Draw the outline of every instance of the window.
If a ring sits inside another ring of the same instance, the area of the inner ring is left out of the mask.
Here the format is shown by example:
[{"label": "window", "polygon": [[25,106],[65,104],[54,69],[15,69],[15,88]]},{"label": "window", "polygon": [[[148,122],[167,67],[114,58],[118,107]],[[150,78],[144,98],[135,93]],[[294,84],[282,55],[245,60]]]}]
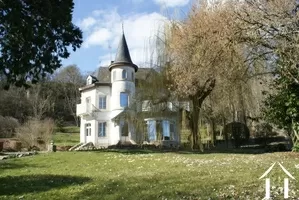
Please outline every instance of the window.
[{"label": "window", "polygon": [[106,109],[106,96],[100,96],[99,99],[99,109]]},{"label": "window", "polygon": [[113,81],[116,81],[116,71],[113,71]]},{"label": "window", "polygon": [[132,81],[134,81],[134,72],[132,72],[131,75]]},{"label": "window", "polygon": [[169,140],[170,138],[170,128],[169,121],[165,120],[162,121],[163,127],[163,140]]},{"label": "window", "polygon": [[122,79],[127,79],[127,72],[128,71],[124,70],[122,72]]},{"label": "window", "polygon": [[123,107],[127,107],[128,105],[128,93],[122,92],[120,94],[120,106]]},{"label": "window", "polygon": [[106,122],[99,122],[98,125],[98,137],[106,137]]},{"label": "window", "polygon": [[85,125],[85,132],[86,136],[91,136],[91,125],[92,124],[88,123],[86,124]]},{"label": "window", "polygon": [[149,141],[155,141],[156,139],[156,121],[152,120],[149,120],[147,123],[147,127],[148,137]]},{"label": "window", "polygon": [[128,136],[129,134],[129,130],[128,123],[127,122],[123,122],[121,128],[121,135],[124,136]]}]

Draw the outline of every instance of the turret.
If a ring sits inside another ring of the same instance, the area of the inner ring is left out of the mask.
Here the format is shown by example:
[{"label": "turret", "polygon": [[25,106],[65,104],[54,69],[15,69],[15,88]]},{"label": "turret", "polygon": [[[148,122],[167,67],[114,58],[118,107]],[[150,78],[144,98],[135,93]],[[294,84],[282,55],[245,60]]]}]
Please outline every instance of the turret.
[{"label": "turret", "polygon": [[111,73],[112,93],[112,110],[122,110],[130,106],[135,93],[135,73],[138,69],[137,65],[132,62],[127,44],[124,33],[123,33],[119,44],[116,56],[114,61],[110,63],[109,69]]}]

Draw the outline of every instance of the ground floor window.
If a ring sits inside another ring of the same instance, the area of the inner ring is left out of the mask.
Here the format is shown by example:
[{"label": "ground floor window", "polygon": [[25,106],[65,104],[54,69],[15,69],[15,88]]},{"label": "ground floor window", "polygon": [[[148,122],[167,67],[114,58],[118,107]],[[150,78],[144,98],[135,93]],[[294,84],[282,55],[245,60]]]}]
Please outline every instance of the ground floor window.
[{"label": "ground floor window", "polygon": [[106,122],[99,122],[98,125],[98,137],[106,137]]},{"label": "ground floor window", "polygon": [[86,124],[85,125],[85,132],[86,136],[91,136],[91,125],[92,124],[88,123]]},{"label": "ground floor window", "polygon": [[163,129],[163,140],[170,140],[170,124],[168,120],[164,120],[162,121]]},{"label": "ground floor window", "polygon": [[147,121],[147,126],[148,124],[147,128],[148,136],[149,141],[156,141],[156,121],[152,120],[148,120],[150,121]]},{"label": "ground floor window", "polygon": [[173,140],[175,135],[175,124],[172,122],[168,120],[150,120],[148,121],[147,122],[147,129],[148,137],[149,141],[156,141],[158,136],[158,140],[162,139],[163,140]]},{"label": "ground floor window", "polygon": [[121,129],[121,135],[124,136],[128,136],[129,135],[129,131],[128,122],[123,122]]}]

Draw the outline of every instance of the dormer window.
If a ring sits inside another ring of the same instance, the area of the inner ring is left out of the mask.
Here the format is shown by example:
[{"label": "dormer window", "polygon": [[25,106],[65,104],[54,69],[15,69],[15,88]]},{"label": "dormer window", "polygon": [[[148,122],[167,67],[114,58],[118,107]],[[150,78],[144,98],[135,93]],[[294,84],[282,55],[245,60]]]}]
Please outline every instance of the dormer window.
[{"label": "dormer window", "polygon": [[89,76],[86,81],[86,85],[88,85],[92,84],[92,77]]},{"label": "dormer window", "polygon": [[128,71],[124,70],[122,72],[122,79],[127,79],[127,72]]}]

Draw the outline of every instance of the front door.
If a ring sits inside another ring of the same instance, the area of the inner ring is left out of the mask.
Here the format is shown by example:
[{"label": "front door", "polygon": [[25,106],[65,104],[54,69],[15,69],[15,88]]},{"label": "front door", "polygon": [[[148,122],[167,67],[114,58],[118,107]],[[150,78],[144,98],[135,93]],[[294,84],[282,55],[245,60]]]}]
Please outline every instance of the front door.
[{"label": "front door", "polygon": [[91,131],[91,123],[86,123],[85,126],[85,139],[86,143],[91,142],[92,142]]}]

